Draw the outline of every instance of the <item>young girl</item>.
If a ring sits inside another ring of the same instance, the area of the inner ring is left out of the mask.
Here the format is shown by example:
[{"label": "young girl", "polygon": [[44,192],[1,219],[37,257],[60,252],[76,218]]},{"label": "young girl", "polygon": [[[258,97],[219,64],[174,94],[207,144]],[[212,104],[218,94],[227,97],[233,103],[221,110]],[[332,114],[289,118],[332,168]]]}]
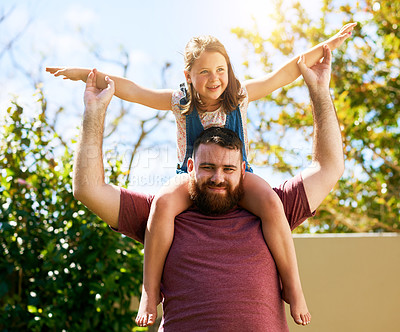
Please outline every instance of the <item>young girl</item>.
[{"label": "young girl", "polygon": [[[125,78],[110,76],[115,83],[115,95],[125,100],[142,104],[155,109],[164,110],[172,110],[176,118],[177,134],[178,158],[181,164],[177,172],[181,173],[160,190],[153,201],[145,237],[143,290],[136,322],[140,327],[154,324],[156,317],[156,307],[160,300],[160,284],[164,263],[173,238],[175,217],[192,205],[188,192],[187,160],[191,157],[193,143],[201,131],[212,126],[224,126],[237,132],[243,143],[243,154],[247,172],[244,178],[244,197],[240,203],[242,207],[260,217],[264,236],[276,263],[283,285],[282,295],[285,301],[290,304],[291,315],[297,324],[308,325],[311,319],[302,290],[291,233],[280,199],[263,179],[253,174],[247,160],[248,151],[247,122],[247,107],[249,102],[257,100],[294,81],[300,74],[297,64],[297,56],[279,69],[264,77],[245,81],[241,84],[235,77],[228,55],[223,45],[214,36],[193,37],[186,46],[184,56],[185,66],[184,70],[188,91],[182,87],[179,91],[146,89]],[[51,67],[45,70],[57,76],[62,76],[66,79],[85,81],[91,69]],[[346,25],[335,35],[326,42],[332,50],[341,45],[350,35],[356,23],[351,23]],[[319,44],[304,54],[307,66],[311,66],[323,57],[323,45]],[[97,87],[105,88],[105,74],[97,72]]]}]

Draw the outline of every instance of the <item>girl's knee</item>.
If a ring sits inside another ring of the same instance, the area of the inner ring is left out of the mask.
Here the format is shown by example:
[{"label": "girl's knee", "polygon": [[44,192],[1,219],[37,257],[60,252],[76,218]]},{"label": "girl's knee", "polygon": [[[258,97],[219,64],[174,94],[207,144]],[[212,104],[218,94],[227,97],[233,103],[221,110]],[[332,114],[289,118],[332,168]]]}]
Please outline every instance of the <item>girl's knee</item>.
[{"label": "girl's knee", "polygon": [[247,185],[245,188],[245,196],[242,202],[242,207],[249,209],[253,213],[259,216],[266,214],[279,214],[283,213],[283,206],[281,201],[279,197],[275,191],[270,187],[268,183],[261,178],[257,176],[253,176],[247,180]]},{"label": "girl's knee", "polygon": [[158,212],[162,212],[162,211],[166,212],[172,209],[174,202],[176,198],[173,193],[161,193],[155,196],[152,202],[152,209],[154,206],[154,210]]},{"label": "girl's knee", "polygon": [[185,210],[190,207],[191,203],[188,191],[184,184],[171,188],[167,188],[167,190],[161,190],[154,198],[152,204],[152,209],[155,213],[159,214],[176,216]]},{"label": "girl's knee", "polygon": [[269,209],[274,209],[279,208],[283,205],[279,197],[275,192],[275,191],[270,188],[264,188],[264,190],[261,190],[255,193],[254,194],[254,199],[258,199],[259,200],[259,204],[263,206],[268,206]]},{"label": "girl's knee", "polygon": [[265,202],[270,209],[277,210],[281,210],[283,209],[283,205],[282,202],[277,194],[274,190],[270,189],[266,191],[265,195],[263,195],[263,198]]}]

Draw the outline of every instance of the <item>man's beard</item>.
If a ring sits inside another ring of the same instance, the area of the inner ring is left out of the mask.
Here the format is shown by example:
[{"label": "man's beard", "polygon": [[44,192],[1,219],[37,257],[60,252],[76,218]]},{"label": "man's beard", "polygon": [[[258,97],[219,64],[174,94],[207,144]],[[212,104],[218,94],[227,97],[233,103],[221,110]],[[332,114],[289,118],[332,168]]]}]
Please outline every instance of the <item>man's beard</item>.
[{"label": "man's beard", "polygon": [[[190,176],[189,183],[189,193],[191,198],[194,202],[199,210],[204,214],[213,216],[223,214],[235,207],[242,198],[244,194],[243,183],[243,177],[241,177],[238,185],[234,190],[229,183],[215,184],[213,181],[209,180],[199,186],[194,177]],[[207,190],[207,186],[218,187],[222,187],[226,188],[225,194],[213,193]]]}]

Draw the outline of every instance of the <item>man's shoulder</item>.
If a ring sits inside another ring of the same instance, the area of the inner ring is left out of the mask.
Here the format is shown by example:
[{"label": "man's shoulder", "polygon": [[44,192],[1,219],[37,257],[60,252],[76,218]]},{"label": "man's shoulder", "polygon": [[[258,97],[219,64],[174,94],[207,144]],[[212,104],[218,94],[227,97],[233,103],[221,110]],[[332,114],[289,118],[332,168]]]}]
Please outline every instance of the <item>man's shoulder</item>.
[{"label": "man's shoulder", "polygon": [[127,188],[120,187],[121,196],[123,196],[127,198],[132,199],[146,200],[150,202],[153,200],[154,196],[153,194],[149,194],[144,192],[141,192]]},{"label": "man's shoulder", "polygon": [[273,187],[273,189],[276,193],[285,192],[289,193],[290,191],[303,187],[303,180],[300,172],[298,174],[289,179],[284,181],[284,182],[279,185],[275,187]]},{"label": "man's shoulder", "polygon": [[152,195],[123,188],[120,188],[120,207],[118,221],[118,229],[117,231],[138,241],[143,243],[145,230],[148,218],[150,213],[150,209],[154,196]]}]

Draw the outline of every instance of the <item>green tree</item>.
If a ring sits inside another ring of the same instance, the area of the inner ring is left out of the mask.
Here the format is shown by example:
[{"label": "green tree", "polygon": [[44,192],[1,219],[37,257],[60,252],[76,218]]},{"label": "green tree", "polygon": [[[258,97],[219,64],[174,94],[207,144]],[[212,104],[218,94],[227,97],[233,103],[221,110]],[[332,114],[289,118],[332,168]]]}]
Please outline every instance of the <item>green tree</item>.
[{"label": "green tree", "polygon": [[[73,157],[69,147],[60,148],[59,138],[47,123],[46,114],[46,102],[39,90],[35,119],[25,119],[23,108],[15,101],[9,107],[1,127],[0,160],[0,331],[131,331],[134,325],[135,313],[131,306],[132,296],[139,296],[142,272],[142,248],[131,240],[109,230],[108,226],[73,198],[71,177]],[[124,181],[120,160],[108,160],[106,164],[106,174],[110,182],[117,184]]]},{"label": "green tree", "polygon": [[[277,0],[275,13],[271,17],[276,27],[269,38],[265,38],[257,27],[250,31],[239,27],[232,30],[247,46],[251,54],[266,72],[271,72],[276,58],[282,60],[325,40],[338,31],[341,25],[353,21],[359,22],[353,37],[344,45],[334,52],[331,86],[335,104],[342,129],[346,162],[346,172],[335,190],[323,204],[315,218],[309,220],[309,226],[316,232],[333,232],[400,231],[400,166],[399,162],[400,154],[399,104],[400,100],[400,29],[400,1],[336,1],[324,0],[320,18],[311,19],[299,2]],[[258,116],[251,119],[257,138],[251,142],[252,150],[263,156],[264,162],[273,166],[276,171],[293,173],[302,165],[291,162],[304,159],[294,147],[285,147],[283,142],[292,142],[301,135],[309,142],[312,135],[312,120],[309,102],[303,97],[307,94],[302,79],[266,98],[257,104]],[[278,109],[279,116],[270,118],[266,115],[266,110]],[[254,64],[246,58],[245,64],[251,73]],[[311,230],[303,227],[300,232]]]}]

